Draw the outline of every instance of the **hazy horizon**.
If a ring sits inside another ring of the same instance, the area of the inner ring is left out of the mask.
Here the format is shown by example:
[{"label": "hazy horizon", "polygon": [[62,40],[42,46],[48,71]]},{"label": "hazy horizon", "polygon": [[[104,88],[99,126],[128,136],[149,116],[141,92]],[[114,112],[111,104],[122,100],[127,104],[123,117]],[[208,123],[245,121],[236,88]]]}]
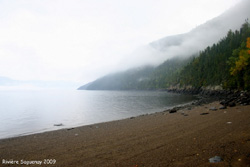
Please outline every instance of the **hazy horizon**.
[{"label": "hazy horizon", "polygon": [[[129,0],[123,1],[108,0],[102,1],[82,1],[56,0],[52,1],[46,0],[41,1],[23,0],[18,0],[10,1],[4,0],[0,2],[0,19],[1,23],[0,30],[0,54],[1,58],[0,65],[0,76],[8,77],[15,80],[26,81],[30,80],[41,81],[61,81],[66,82],[73,87],[78,84],[80,86],[111,72],[122,70],[149,62],[157,63],[166,59],[166,55],[161,56],[153,62],[150,48],[145,47],[150,43],[167,36],[186,33],[200,25],[218,16],[242,0],[202,0],[204,1],[191,0],[187,1],[183,0],[178,1],[164,0],[157,1],[149,0],[144,1],[140,0],[133,1]],[[3,89],[6,85],[1,86]]]}]

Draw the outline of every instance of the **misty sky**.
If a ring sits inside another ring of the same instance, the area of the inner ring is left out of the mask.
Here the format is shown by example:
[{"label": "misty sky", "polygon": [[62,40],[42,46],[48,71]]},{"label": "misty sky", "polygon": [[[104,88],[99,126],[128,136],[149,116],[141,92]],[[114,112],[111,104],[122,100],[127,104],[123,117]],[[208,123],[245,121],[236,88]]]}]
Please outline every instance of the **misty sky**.
[{"label": "misty sky", "polygon": [[199,25],[219,15],[229,8],[241,0],[0,0],[0,76],[8,77],[19,80],[60,80],[78,82],[80,86],[110,72],[129,67],[129,61],[125,61],[133,58],[133,53],[137,48],[169,35],[173,35],[187,32]]}]

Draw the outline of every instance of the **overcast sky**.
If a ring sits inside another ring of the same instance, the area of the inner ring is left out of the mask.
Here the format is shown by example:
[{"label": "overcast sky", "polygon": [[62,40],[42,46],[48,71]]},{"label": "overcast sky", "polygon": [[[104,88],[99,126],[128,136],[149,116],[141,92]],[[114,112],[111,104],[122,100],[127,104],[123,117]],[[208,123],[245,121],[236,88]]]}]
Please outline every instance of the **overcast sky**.
[{"label": "overcast sky", "polygon": [[84,84],[110,72],[124,68],[123,61],[125,57],[128,59],[132,52],[137,48],[169,35],[173,35],[187,32],[199,25],[219,15],[229,8],[241,0],[0,0],[0,76],[8,77],[20,80],[60,80],[78,82]]}]

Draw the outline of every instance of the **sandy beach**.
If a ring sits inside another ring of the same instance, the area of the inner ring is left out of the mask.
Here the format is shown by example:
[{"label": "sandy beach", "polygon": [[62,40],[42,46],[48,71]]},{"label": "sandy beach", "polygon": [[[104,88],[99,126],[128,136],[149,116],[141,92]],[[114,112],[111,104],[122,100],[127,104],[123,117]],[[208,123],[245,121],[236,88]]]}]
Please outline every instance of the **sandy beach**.
[{"label": "sandy beach", "polygon": [[[162,112],[116,121],[74,128],[48,132],[13,138],[0,140],[0,166],[16,166],[69,167],[99,167],[103,166],[132,167],[155,166],[166,167],[202,167],[206,166],[217,167],[245,167],[250,166],[250,106],[237,106],[225,109],[218,109],[221,106],[218,101],[205,105],[182,109],[174,113]],[[215,163],[210,163],[209,159],[215,156],[221,157],[222,161]],[[211,106],[217,108],[215,111],[210,110]]]}]

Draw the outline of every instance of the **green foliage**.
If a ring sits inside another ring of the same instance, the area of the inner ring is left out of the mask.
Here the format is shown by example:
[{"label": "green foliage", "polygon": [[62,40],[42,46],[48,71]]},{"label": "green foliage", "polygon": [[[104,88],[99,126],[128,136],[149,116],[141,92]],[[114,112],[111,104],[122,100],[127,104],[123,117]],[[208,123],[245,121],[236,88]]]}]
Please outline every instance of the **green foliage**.
[{"label": "green foliage", "polygon": [[144,88],[149,89],[165,89],[172,85],[177,83],[179,82],[179,78],[178,77],[182,69],[190,60],[191,59],[177,57],[175,58],[173,58],[166,61],[162,64],[157,67],[149,77],[150,79],[146,81],[143,82],[144,86]]},{"label": "green foliage", "polygon": [[230,73],[234,79],[236,84],[238,88],[243,89],[250,90],[250,80],[249,82],[250,77],[250,73],[249,69],[250,65],[250,55],[249,51],[250,45],[250,39],[248,36],[247,41],[247,43],[243,42],[242,43],[240,47],[234,50],[232,55],[229,59],[229,60],[228,64],[231,66],[230,71]]},{"label": "green foliage", "polygon": [[213,45],[212,47],[208,47],[203,51],[201,52],[199,56],[195,58],[192,62],[185,66],[179,77],[181,78],[180,83],[184,85],[191,85],[195,87],[199,88],[203,86],[214,85],[221,85],[225,88],[230,89],[236,89],[247,88],[243,85],[250,76],[246,73],[242,73],[247,69],[249,62],[250,57],[246,50],[241,49],[246,47],[245,41],[250,35],[250,28],[249,23],[246,22],[239,31],[232,32],[231,29],[225,38],[221,39],[218,43]]},{"label": "green foliage", "polygon": [[239,74],[241,71],[246,70],[247,67],[249,63],[250,55],[247,50],[241,50],[239,54],[239,57],[237,61],[235,61],[235,66],[230,69],[231,73],[231,75],[235,75],[234,76]]}]

